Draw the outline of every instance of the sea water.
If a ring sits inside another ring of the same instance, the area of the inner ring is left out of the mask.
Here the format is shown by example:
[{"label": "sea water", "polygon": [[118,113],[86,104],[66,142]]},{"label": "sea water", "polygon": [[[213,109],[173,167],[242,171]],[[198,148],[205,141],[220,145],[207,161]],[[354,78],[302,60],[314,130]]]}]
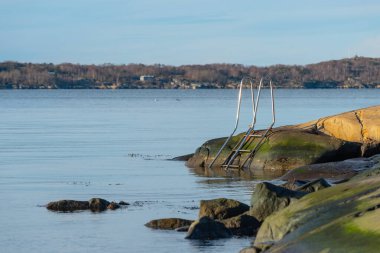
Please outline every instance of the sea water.
[{"label": "sea water", "polygon": [[[237,252],[242,248],[250,245],[252,238],[243,237],[210,241],[193,241],[184,239],[185,233],[149,229],[143,225],[151,219],[174,217],[196,220],[200,200],[224,197],[236,199],[248,204],[253,189],[258,180],[242,180],[231,178],[209,178],[197,175],[182,162],[168,160],[173,157],[191,153],[206,140],[229,135],[234,126],[237,101],[237,90],[1,90],[0,97],[0,252],[179,252]],[[380,104],[380,90],[275,90],[276,126],[295,124],[346,111]],[[126,208],[98,213],[87,211],[68,213],[51,212],[44,207],[48,202],[63,199],[87,200],[93,197],[99,197],[112,201],[125,201],[132,204]],[[264,128],[271,123],[271,107],[268,90],[264,90],[259,104],[257,128]],[[248,89],[244,93],[238,133],[244,131],[251,121],[250,101]]]}]

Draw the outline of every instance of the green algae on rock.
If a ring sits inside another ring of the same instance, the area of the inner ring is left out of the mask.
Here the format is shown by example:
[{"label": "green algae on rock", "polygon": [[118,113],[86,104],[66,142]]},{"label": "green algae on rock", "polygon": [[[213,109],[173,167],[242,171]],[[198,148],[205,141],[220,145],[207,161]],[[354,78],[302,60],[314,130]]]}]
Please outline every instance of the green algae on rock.
[{"label": "green algae on rock", "polygon": [[280,211],[266,218],[259,230],[253,246],[269,252],[378,252],[380,245],[380,218],[380,197],[380,176],[375,176],[364,180],[351,181],[313,193],[309,194]]}]

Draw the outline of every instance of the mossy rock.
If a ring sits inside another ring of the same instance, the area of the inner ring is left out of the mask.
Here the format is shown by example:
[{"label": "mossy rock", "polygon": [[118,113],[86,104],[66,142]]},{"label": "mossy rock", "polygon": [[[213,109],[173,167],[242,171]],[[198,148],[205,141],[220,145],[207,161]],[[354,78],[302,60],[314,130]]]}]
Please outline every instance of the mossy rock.
[{"label": "mossy rock", "polygon": [[205,200],[201,200],[200,203],[199,218],[206,216],[211,218],[220,220],[229,218],[240,215],[249,210],[249,206],[236,200],[223,198],[219,198],[217,199]]},{"label": "mossy rock", "polygon": [[377,252],[380,247],[380,176],[376,176],[363,180],[350,181],[342,184],[309,194],[280,211],[266,218],[259,230],[255,241],[254,246],[266,251],[264,252]]},{"label": "mossy rock", "polygon": [[[322,134],[318,134],[312,131],[292,128],[277,128],[263,141],[258,150],[251,160],[246,165],[245,171],[249,171],[252,176],[260,174],[275,172],[281,172],[282,174],[291,169],[305,165],[324,162],[335,161],[360,156],[360,143],[347,142]],[[207,142],[197,149],[193,157],[188,160],[187,165],[190,167],[207,167],[212,161],[225,140],[225,138],[218,138]],[[222,164],[236,144],[242,137],[243,137],[243,134],[235,135],[216,161],[213,167],[216,170]],[[257,145],[258,138],[247,143],[243,148],[252,150]],[[235,159],[235,164],[241,164],[245,159],[248,154],[243,154]]]}]

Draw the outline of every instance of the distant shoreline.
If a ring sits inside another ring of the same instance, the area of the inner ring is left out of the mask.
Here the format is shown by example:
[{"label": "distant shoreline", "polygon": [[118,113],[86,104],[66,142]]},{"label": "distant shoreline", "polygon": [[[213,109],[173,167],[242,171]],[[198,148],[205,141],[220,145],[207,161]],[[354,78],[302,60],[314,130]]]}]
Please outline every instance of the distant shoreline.
[{"label": "distant shoreline", "polygon": [[9,61],[0,63],[0,89],[233,89],[237,87],[243,77],[252,77],[256,82],[263,77],[265,85],[271,80],[276,88],[301,89],[314,89],[318,88],[329,89],[364,88],[380,88],[380,58],[353,57],[345,59],[323,62],[301,66],[297,65],[275,65],[267,67],[247,66],[239,64],[216,64],[172,66],[158,64],[152,65],[135,64],[123,65],[106,64],[102,65],[83,65],[67,63],[60,64],[44,63],[40,64],[32,63],[22,63]]}]

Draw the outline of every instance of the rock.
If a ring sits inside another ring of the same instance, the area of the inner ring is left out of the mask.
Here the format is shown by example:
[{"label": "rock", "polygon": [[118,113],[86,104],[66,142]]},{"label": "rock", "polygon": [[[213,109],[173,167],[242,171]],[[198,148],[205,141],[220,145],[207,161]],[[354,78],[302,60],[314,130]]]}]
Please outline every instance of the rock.
[{"label": "rock", "polygon": [[256,234],[260,225],[260,222],[254,217],[250,215],[247,212],[243,214],[238,216],[223,220],[219,221],[222,222],[234,235],[241,236],[252,236]]},{"label": "rock", "polygon": [[[297,125],[274,128],[271,133],[263,142],[253,157],[243,170],[240,171],[244,177],[251,177],[274,174],[277,176],[297,167],[319,163],[333,162],[342,160],[364,156],[368,156],[380,153],[380,106],[376,106],[327,117]],[[205,173],[210,174],[214,171],[218,173],[223,172],[218,169],[228,156],[235,145],[242,137],[243,133],[233,137],[229,143],[215,163],[211,171],[207,168],[219,150],[226,138],[221,138],[210,140],[204,143],[186,163],[190,168],[204,168],[203,170],[195,169],[195,172]],[[253,149],[259,140],[253,140],[246,145],[243,149]],[[235,159],[235,164],[241,164],[245,159],[247,154],[242,154]],[[311,179],[316,179],[321,177],[329,179],[329,177],[320,175]],[[348,172],[346,177],[351,177],[355,174]],[[264,131],[256,131],[260,134]]]},{"label": "rock", "polygon": [[274,185],[268,182],[264,182],[256,185],[256,187],[252,195],[251,202],[250,214],[256,218],[260,222],[273,213],[286,207],[293,201],[302,197],[308,193],[289,190],[283,187]]},{"label": "rock", "polygon": [[[253,157],[250,164],[244,171],[249,170],[251,177],[257,175],[270,175],[276,172],[274,176],[279,176],[292,169],[298,167],[315,163],[343,160],[349,158],[361,156],[361,143],[356,143],[343,141],[323,134],[322,135],[315,132],[287,127],[274,129],[270,136],[266,138]],[[200,167],[208,167],[226,138],[209,140],[196,150],[194,156],[187,161],[186,165],[193,168]],[[230,153],[233,146],[242,136],[241,134],[232,138],[231,144],[226,148],[223,151],[213,167],[215,171],[224,161]],[[239,156],[235,159],[236,164],[240,164],[245,160],[246,154]],[[257,139],[244,148],[247,149],[252,149],[256,146]]]},{"label": "rock", "polygon": [[261,252],[256,249],[257,248],[252,247],[248,247],[250,248],[245,248],[240,251],[239,253],[258,253]]},{"label": "rock", "polygon": [[307,195],[283,209],[266,218],[259,230],[255,239],[254,246],[266,251],[264,252],[377,252],[380,247],[380,176],[374,176],[364,179],[353,180],[319,191],[311,193]]},{"label": "rock", "polygon": [[184,219],[176,218],[167,218],[163,219],[159,219],[153,220],[145,224],[145,226],[150,227],[148,228],[167,230],[172,230],[185,227],[186,226],[190,226],[193,222],[194,221]]},{"label": "rock", "polygon": [[190,227],[191,226],[185,226],[177,228],[176,227],[175,231],[180,232],[188,232],[188,231]]},{"label": "rock", "polygon": [[118,209],[119,207],[120,209],[120,205],[118,203],[112,202],[107,206],[107,209],[114,210]]},{"label": "rock", "polygon": [[81,210],[87,210],[91,207],[89,207],[89,202],[87,201],[66,200],[65,200],[61,200],[59,201],[51,202],[47,204],[47,208],[48,210],[66,212],[71,212]]},{"label": "rock", "polygon": [[201,200],[200,204],[199,217],[200,218],[204,216],[211,217],[209,218],[221,220],[229,218],[240,215],[249,210],[249,206],[245,204],[235,200],[223,198],[218,198],[220,199],[205,200]]},{"label": "rock", "polygon": [[318,191],[332,186],[324,179],[322,178],[320,179],[318,179],[305,184],[295,189],[295,191],[305,192],[309,193]]},{"label": "rock", "polygon": [[333,162],[317,164],[303,166],[292,170],[287,173],[281,177],[281,180],[291,181],[298,180],[313,180],[321,178],[327,179],[331,181],[340,181],[349,179],[356,175],[361,171],[366,170],[371,167],[375,164],[380,163],[375,158],[369,157],[371,158],[358,158],[350,159],[338,162]]},{"label": "rock", "polygon": [[352,142],[364,142],[373,141],[380,142],[380,106],[374,106],[366,108],[352,111],[340,114],[330,117],[322,118],[316,122],[316,126],[318,130],[325,133],[340,139]]},{"label": "rock", "polygon": [[289,181],[285,183],[280,185],[280,186],[290,190],[294,190],[293,191],[305,184],[309,182],[310,181],[297,180],[293,180],[295,181]]},{"label": "rock", "polygon": [[357,180],[361,180],[379,175],[380,175],[380,154],[378,155],[376,155],[369,158],[368,159],[372,161],[372,163],[368,165],[368,168],[359,172],[359,174],[350,179],[353,181]]},{"label": "rock", "polygon": [[222,238],[227,238],[232,237],[232,234],[230,230],[226,228],[224,224],[220,222],[214,220],[206,216],[205,216],[192,223],[187,234],[186,239],[187,239],[210,240]]},{"label": "rock", "polygon": [[175,157],[169,160],[176,161],[187,161],[195,154],[191,153],[193,154],[182,155],[182,156]]},{"label": "rock", "polygon": [[127,205],[130,205],[130,203],[123,201],[121,201],[117,204],[125,206]]},{"label": "rock", "polygon": [[109,204],[111,203],[107,201],[107,200],[99,198],[93,198],[88,201],[91,211],[96,212],[100,212],[106,210]]}]

